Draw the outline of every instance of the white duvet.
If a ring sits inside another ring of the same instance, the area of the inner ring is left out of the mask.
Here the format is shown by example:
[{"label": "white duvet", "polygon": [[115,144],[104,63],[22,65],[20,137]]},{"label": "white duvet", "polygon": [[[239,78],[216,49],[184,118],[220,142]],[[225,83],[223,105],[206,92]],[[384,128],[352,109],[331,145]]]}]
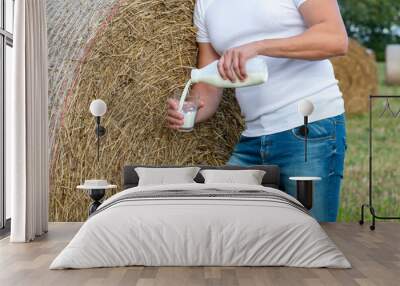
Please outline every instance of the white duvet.
[{"label": "white duvet", "polygon": [[115,195],[104,202],[100,207],[100,211],[86,221],[73,239],[51,264],[50,269],[106,267],[135,265],[156,266],[280,266],[350,268],[350,264],[320,226],[311,216],[288,204],[256,198],[215,197],[155,198],[123,201],[112,204],[119,199],[134,192],[181,190],[204,191],[211,189],[221,191],[260,190],[279,195],[298,203],[295,199],[278,190],[261,186],[230,184],[182,184],[178,185],[151,186],[131,188]]}]

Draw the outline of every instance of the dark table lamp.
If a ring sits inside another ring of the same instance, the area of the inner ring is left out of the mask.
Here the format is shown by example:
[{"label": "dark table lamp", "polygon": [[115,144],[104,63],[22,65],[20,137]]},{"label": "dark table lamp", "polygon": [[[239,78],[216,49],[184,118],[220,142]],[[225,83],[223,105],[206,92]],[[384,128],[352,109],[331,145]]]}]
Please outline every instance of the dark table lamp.
[{"label": "dark table lamp", "polygon": [[[319,177],[289,177],[290,180],[296,181],[296,187],[297,199],[309,210],[313,207],[313,202],[314,182],[322,179]],[[306,100],[302,100],[298,106],[298,112],[303,116],[304,120],[304,125],[300,127],[300,132],[304,137],[304,161],[307,162],[308,152],[307,148],[308,132],[309,134],[308,126],[309,116],[313,113],[314,109],[314,105],[310,101]]]},{"label": "dark table lamp", "polygon": [[308,118],[312,113],[314,110],[314,106],[311,101],[306,100],[304,100],[299,103],[298,107],[298,111],[304,118],[304,124],[301,128],[300,130],[305,139],[304,142],[304,154],[305,162],[307,162],[307,155],[308,149],[307,151],[308,123]]},{"label": "dark table lamp", "polygon": [[[93,201],[89,208],[89,215],[96,211],[101,202],[105,195],[106,190],[111,188],[115,188],[116,186],[108,184],[107,180],[92,179],[94,180],[85,180],[85,184],[78,186],[78,188],[86,190]],[[101,117],[105,114],[107,110],[107,106],[105,102],[101,99],[97,99],[92,101],[89,108],[91,113],[95,118],[96,122],[95,132],[97,139],[97,163],[99,163],[100,157],[100,138],[106,134],[106,130],[101,124]],[[100,169],[99,168],[99,164],[97,164],[96,170]]]}]

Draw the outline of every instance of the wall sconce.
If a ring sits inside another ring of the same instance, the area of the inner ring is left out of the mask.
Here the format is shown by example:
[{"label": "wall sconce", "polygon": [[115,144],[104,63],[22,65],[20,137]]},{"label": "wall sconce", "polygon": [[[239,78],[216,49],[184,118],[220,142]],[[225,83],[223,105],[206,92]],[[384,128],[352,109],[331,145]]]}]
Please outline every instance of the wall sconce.
[{"label": "wall sconce", "polygon": [[91,102],[90,106],[90,110],[91,114],[95,117],[96,121],[95,133],[97,137],[97,160],[99,163],[100,151],[100,137],[104,136],[106,132],[106,129],[102,126],[101,125],[101,117],[105,114],[107,110],[107,106],[105,102],[104,101],[100,99],[96,99]]},{"label": "wall sconce", "polygon": [[305,138],[304,149],[305,155],[304,153],[305,162],[307,162],[307,146],[308,126],[308,117],[313,113],[314,109],[314,105],[310,101],[306,100],[302,100],[299,104],[298,107],[298,111],[304,118],[304,125],[301,127],[300,132],[304,137]]}]

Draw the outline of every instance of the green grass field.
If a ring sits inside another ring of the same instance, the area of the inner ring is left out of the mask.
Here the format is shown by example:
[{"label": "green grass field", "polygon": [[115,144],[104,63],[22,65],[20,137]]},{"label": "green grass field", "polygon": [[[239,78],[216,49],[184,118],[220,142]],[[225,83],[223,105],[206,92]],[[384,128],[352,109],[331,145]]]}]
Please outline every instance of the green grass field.
[{"label": "green grass field", "polygon": [[[391,215],[400,216],[400,170],[398,166],[400,162],[400,116],[395,119],[388,113],[385,113],[379,120],[375,120],[373,126],[373,157],[374,155],[373,172],[374,206],[378,215],[382,216]],[[348,146],[345,165],[345,172],[341,196],[341,206],[338,219],[340,221],[358,221],[360,214],[360,205],[368,201],[368,139],[369,117],[367,113],[356,115],[347,115],[347,142]],[[379,62],[379,94],[386,95],[400,95],[400,86],[387,86],[384,82],[384,64]],[[373,107],[374,113],[373,118],[378,118],[383,110],[384,100],[375,100]],[[400,109],[400,99],[393,99],[389,101],[393,111],[396,112]]]}]

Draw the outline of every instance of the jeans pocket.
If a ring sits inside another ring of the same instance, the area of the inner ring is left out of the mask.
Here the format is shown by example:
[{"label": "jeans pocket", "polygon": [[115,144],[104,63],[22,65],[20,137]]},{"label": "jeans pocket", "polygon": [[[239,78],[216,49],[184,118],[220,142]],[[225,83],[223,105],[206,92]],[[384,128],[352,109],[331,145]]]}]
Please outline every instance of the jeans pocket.
[{"label": "jeans pocket", "polygon": [[[334,140],[336,132],[335,131],[335,123],[333,119],[329,118],[321,120],[308,124],[307,140],[312,141]],[[301,140],[305,140],[305,134],[303,126],[302,126],[291,129],[292,133],[297,139]]]}]

